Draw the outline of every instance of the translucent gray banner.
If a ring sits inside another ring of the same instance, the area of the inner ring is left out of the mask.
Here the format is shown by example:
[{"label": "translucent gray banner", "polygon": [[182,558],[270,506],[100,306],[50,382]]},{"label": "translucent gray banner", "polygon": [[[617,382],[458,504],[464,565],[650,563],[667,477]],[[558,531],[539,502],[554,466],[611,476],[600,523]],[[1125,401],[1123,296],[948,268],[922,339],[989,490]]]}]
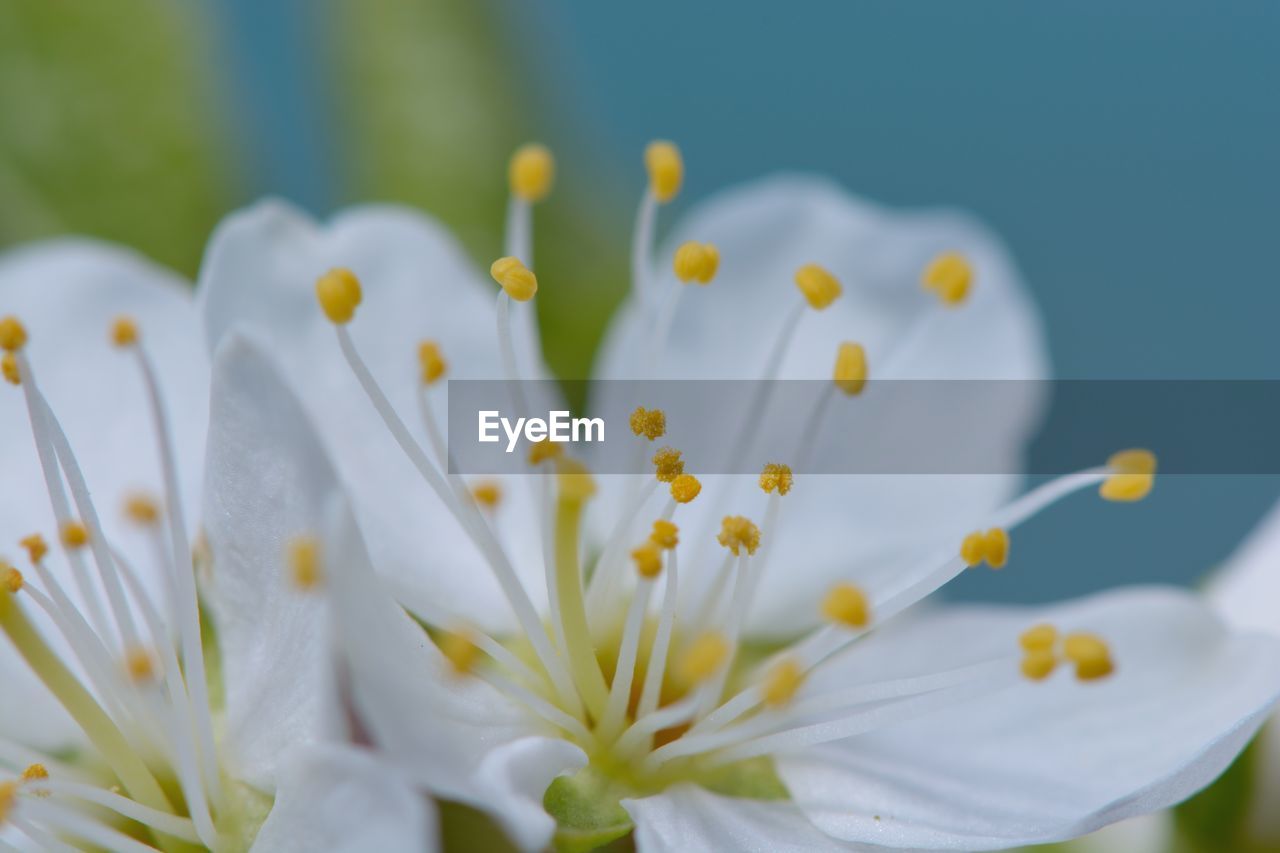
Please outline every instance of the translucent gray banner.
[{"label": "translucent gray banner", "polygon": [[[804,474],[1060,474],[1100,464],[1115,450],[1140,446],[1157,452],[1162,474],[1280,475],[1280,380],[1063,380],[1044,382],[985,380],[872,380],[857,395],[848,395],[828,381],[602,381],[564,384],[548,381],[451,380],[448,384],[448,446],[453,474],[530,474],[529,453],[534,439],[551,438],[566,453],[586,461],[597,474],[649,472],[654,451],[667,446],[680,450],[687,470],[699,474],[754,474],[767,462],[781,462]],[[632,431],[632,414],[639,408],[662,411],[666,430],[653,440]],[[565,394],[589,401],[586,412],[570,412]]]}]

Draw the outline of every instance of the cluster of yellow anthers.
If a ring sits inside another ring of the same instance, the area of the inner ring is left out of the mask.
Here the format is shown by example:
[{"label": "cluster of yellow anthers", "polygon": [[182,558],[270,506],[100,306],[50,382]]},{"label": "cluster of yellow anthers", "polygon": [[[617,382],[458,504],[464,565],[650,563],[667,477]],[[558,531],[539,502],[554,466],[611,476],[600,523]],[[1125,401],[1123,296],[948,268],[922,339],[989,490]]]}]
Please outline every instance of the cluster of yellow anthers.
[{"label": "cluster of yellow anthers", "polygon": [[1076,677],[1084,682],[1109,676],[1115,670],[1109,647],[1106,642],[1095,634],[1084,632],[1074,632],[1061,636],[1057,628],[1049,624],[1039,624],[1025,631],[1018,639],[1023,653],[1021,671],[1028,679],[1039,680],[1047,678],[1064,659],[1074,665]]},{"label": "cluster of yellow anthers", "polygon": [[[848,581],[834,585],[819,604],[823,624],[780,653],[755,676],[735,668],[743,622],[767,565],[782,498],[796,487],[791,466],[765,464],[757,480],[768,501],[762,526],[741,515],[723,515],[716,540],[725,550],[721,567],[711,578],[705,565],[683,568],[705,573],[702,598],[677,607],[681,534],[673,515],[703,492],[677,448],[662,445],[650,454],[653,479],[639,485],[588,574],[582,569],[582,511],[597,489],[589,470],[545,439],[529,447],[528,462],[548,475],[546,578],[554,622],[548,630],[480,511],[495,509],[502,493],[496,482],[460,487],[447,470],[446,452],[429,404],[421,406],[429,448],[419,445],[374,380],[346,330],[361,299],[360,283],[348,269],[334,269],[317,280],[316,296],[324,313],[334,324],[340,349],[367,396],[411,462],[485,556],[520,623],[540,671],[515,659],[506,642],[473,629],[431,625],[432,635],[456,674],[485,679],[534,710],[594,755],[609,752],[641,773],[694,757],[718,764],[764,754],[774,748],[831,736],[796,723],[807,714],[837,710],[801,694],[808,675],[880,621],[890,618],[972,565],[1004,566],[1009,559],[1009,530],[1067,494],[1096,483],[1108,501],[1137,501],[1151,490],[1156,465],[1147,451],[1124,451],[1101,466],[1061,477],[1028,492],[995,514],[989,528],[969,534],[946,562],[876,595]],[[650,355],[660,358],[684,284],[710,284],[721,268],[718,248],[695,240],[681,244],[670,261],[676,280],[663,297],[649,268],[655,211],[677,195],[683,179],[683,162],[675,145],[655,141],[644,153],[649,182],[637,216],[632,264],[637,303],[652,325]],[[511,200],[506,254],[489,268],[499,290],[495,309],[498,342],[507,380],[521,379],[511,335],[510,306],[533,299],[539,287],[531,266],[530,206],[550,193],[556,165],[546,148],[532,144],[517,151],[509,165]],[[1071,633],[1062,643],[1039,627],[1024,636],[1022,672],[1004,656],[986,665],[992,679],[1046,678],[1063,659],[1071,662],[1081,680],[1101,678],[1113,669],[1107,644],[1091,634]],[[824,311],[843,295],[839,278],[818,264],[804,264],[794,272],[798,300],[781,319],[763,380],[774,378],[806,310]],[[940,254],[923,270],[919,281],[943,309],[921,318],[936,323],[969,299],[976,274],[962,254]],[[868,354],[860,344],[845,340],[837,349],[829,392],[809,418],[813,429],[834,393],[855,398],[869,382]],[[671,500],[645,540],[628,550],[623,540],[637,514],[660,486],[668,487]],[[638,407],[628,422],[642,449],[667,435],[667,415],[660,409]],[[729,457],[743,460],[768,401],[770,381],[761,381]],[[970,670],[932,674],[913,681],[921,696],[942,703]],[[418,350],[423,390],[440,382],[448,367],[438,342],[424,341]],[[294,573],[305,587],[324,574],[305,556],[294,555]],[[861,725],[857,705],[851,700],[840,726]],[[536,697],[501,676],[503,669],[523,678]],[[652,619],[649,604],[660,579],[662,599]],[[627,565],[634,570],[633,585],[625,584]],[[896,375],[885,365],[879,376]]]}]

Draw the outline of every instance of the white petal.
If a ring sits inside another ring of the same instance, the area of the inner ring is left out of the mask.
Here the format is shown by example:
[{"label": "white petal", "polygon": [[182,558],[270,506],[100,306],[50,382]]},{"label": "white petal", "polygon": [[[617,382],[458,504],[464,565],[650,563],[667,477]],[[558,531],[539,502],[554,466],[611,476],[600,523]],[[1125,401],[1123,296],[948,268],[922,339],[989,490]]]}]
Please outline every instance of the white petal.
[{"label": "white petal", "polygon": [[778,770],[798,806],[825,832],[848,840],[886,845],[948,849],[984,849],[1054,841],[1077,836],[1118,820],[1164,808],[1192,794],[1220,773],[1254,734],[1280,694],[1280,645],[1260,635],[1230,633],[1195,596],[1159,587],[1118,591],[1047,609],[959,607],[872,635],[813,681],[815,691],[859,681],[912,675],[994,658],[1014,651],[1020,631],[1043,620],[1067,630],[1094,630],[1109,640],[1117,671],[1105,681],[1081,684],[1061,669],[1048,683],[1027,682],[894,727],[777,759]]},{"label": "white petal", "polygon": [[302,853],[321,849],[338,853],[359,853],[370,850],[415,853],[440,849],[435,806],[399,772],[370,753],[352,748],[333,745],[315,745],[293,752],[282,767],[276,800],[251,849],[260,853]]},{"label": "white petal", "polygon": [[[331,267],[349,267],[362,279],[364,299],[349,329],[361,353],[403,420],[421,436],[416,396],[420,387],[416,347],[424,338],[439,341],[449,365],[449,378],[502,378],[493,316],[496,288],[475,270],[454,240],[437,223],[407,208],[376,206],[352,208],[323,226],[283,202],[265,201],[230,217],[218,228],[207,251],[199,286],[207,343],[212,349],[233,327],[244,329],[272,353],[319,427],[323,441],[344,480],[379,571],[428,588],[438,603],[491,627],[509,627],[513,620],[479,554],[413,469],[367,401],[340,355],[332,327],[315,303],[314,281]],[[512,488],[502,512],[513,555],[538,555],[536,517],[523,503],[526,490]],[[517,568],[535,581],[542,571],[536,560],[517,560]],[[446,395],[438,388],[434,396],[443,429],[447,422]],[[542,585],[530,584],[536,597]]]},{"label": "white petal", "polygon": [[[25,323],[30,337],[26,350],[41,387],[70,440],[92,493],[107,536],[138,568],[149,585],[158,581],[149,543],[123,518],[121,500],[139,489],[160,496],[164,486],[143,382],[133,358],[111,347],[108,331],[115,316],[129,314],[138,322],[147,349],[156,366],[172,428],[185,512],[193,531],[198,514],[208,390],[208,362],[199,342],[194,304],[188,283],[128,250],[86,240],[56,240],[12,251],[0,258],[0,316],[15,314]],[[22,537],[37,531],[52,539],[56,529],[20,391],[6,384],[0,412],[0,470],[4,470],[5,488],[0,491],[0,543],[8,550]]]},{"label": "white petal", "polygon": [[770,852],[831,851],[867,850],[862,846],[846,843],[824,835],[791,802],[754,800],[721,796],[691,784],[680,784],[651,797],[623,800],[622,805],[635,821],[635,842],[640,853],[660,853],[665,850],[687,853],[713,853],[726,850]]},{"label": "white petal", "polygon": [[493,815],[519,847],[531,850],[544,848],[554,832],[554,821],[542,808],[542,796],[553,778],[584,766],[587,756],[570,742],[543,735],[544,728],[531,715],[476,678],[457,676],[421,628],[402,609],[372,573],[358,533],[350,522],[345,548],[331,575],[331,596],[334,624],[347,665],[343,678],[358,733],[378,746],[385,755],[441,797],[466,803]]},{"label": "white petal", "polygon": [[1233,625],[1280,635],[1280,615],[1273,603],[1280,597],[1280,503],[1276,504],[1211,579],[1206,590],[1210,598]]},{"label": "white petal", "polygon": [[[807,312],[777,376],[783,379],[828,379],[839,342],[853,339],[866,347],[871,378],[919,319],[942,311],[919,284],[921,272],[936,253],[958,249],[971,260],[977,275],[969,302],[940,318],[900,375],[907,378],[1040,380],[1049,374],[1039,322],[1012,261],[995,236],[969,216],[953,211],[899,212],[877,207],[816,178],[788,176],[767,179],[724,193],[701,205],[677,226],[657,259],[665,287],[676,287],[669,258],[684,240],[708,241],[719,246],[721,262],[718,278],[707,287],[686,286],[662,369],[648,370],[649,328],[634,303],[625,307],[608,333],[595,376],[604,379],[644,376],[714,379],[759,379],[782,318],[801,298],[793,282],[794,269],[810,261],[825,266],[843,282],[845,294],[823,313]],[[803,477],[786,501],[775,553],[789,568],[765,577],[752,623],[757,632],[784,633],[812,621],[813,605],[827,583],[850,575],[875,585],[868,572],[896,576],[915,562],[922,529],[944,537],[967,531],[1010,495],[1018,480],[1013,476]],[[1025,393],[1006,398],[980,427],[956,431],[958,458],[988,460],[991,471],[1016,471],[1042,404],[1035,383],[1026,382]],[[752,478],[746,478],[722,504],[700,499],[683,512],[686,525],[718,523],[719,516],[759,501]],[[808,415],[774,406],[762,428],[765,436],[781,433],[798,436]],[[820,436],[813,458],[819,462],[850,438],[832,429]],[[836,398],[832,407],[872,406],[871,393],[860,399]],[[607,406],[611,388],[595,388]],[[790,461],[759,458],[747,467],[754,472],[764,461]],[[874,418],[894,416],[871,408]]]},{"label": "white petal", "polygon": [[303,593],[289,586],[285,560],[288,545],[295,536],[322,534],[329,503],[339,491],[337,480],[300,407],[267,358],[244,338],[232,336],[220,347],[214,366],[206,493],[206,531],[214,560],[210,590],[217,623],[227,701],[226,739],[233,776],[270,791],[281,756],[292,746],[316,737],[320,724],[320,702],[328,649],[323,597]]}]

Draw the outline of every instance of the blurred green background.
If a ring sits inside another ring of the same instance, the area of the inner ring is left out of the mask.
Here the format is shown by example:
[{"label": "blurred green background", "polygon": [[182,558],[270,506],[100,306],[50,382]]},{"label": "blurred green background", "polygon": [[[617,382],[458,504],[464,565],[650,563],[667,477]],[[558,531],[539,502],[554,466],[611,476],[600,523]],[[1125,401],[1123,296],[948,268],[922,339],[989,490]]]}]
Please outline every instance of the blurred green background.
[{"label": "blurred green background", "polygon": [[[689,177],[676,211],[723,185],[776,169],[812,169],[834,175],[854,190],[895,205],[950,203],[974,209],[1007,238],[1045,314],[1057,374],[1073,378],[1274,377],[1280,364],[1280,295],[1273,249],[1280,216],[1279,4],[1245,1],[1226,8],[1194,1],[1046,4],[1001,0],[961,3],[643,3],[493,0],[112,0],[0,0],[0,244],[64,233],[87,233],[131,245],[188,275],[195,275],[206,234],[225,212],[267,193],[285,196],[321,215],[358,200],[398,200],[429,210],[453,228],[480,262],[499,254],[507,156],[518,143],[537,138],[554,147],[560,164],[556,193],[538,212],[539,297],[549,360],[562,377],[584,377],[606,315],[622,294],[631,214],[643,180],[639,154],[650,137],[671,137],[684,147]],[[1192,582],[1224,557],[1280,492],[1274,477],[1166,477],[1148,502],[1121,509],[1081,498],[1030,523],[1019,535],[1015,571],[967,576],[953,595],[1041,601],[1130,581]]]}]

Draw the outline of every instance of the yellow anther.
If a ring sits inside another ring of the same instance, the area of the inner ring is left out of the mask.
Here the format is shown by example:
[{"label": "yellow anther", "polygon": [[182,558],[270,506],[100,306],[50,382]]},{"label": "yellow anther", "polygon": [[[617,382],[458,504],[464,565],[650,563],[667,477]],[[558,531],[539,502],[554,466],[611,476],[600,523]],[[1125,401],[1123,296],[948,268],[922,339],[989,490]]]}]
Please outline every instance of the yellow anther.
[{"label": "yellow anther", "polygon": [[454,632],[444,632],[438,643],[439,648],[442,654],[450,664],[454,674],[460,676],[471,673],[474,669],[480,655],[480,650],[473,640],[470,632],[465,630]]},{"label": "yellow anther", "polygon": [[842,293],[841,283],[830,272],[815,264],[807,264],[797,269],[794,276],[795,283],[809,304],[816,310],[823,310],[833,303]]},{"label": "yellow anther", "polygon": [[572,458],[564,457],[559,460],[557,477],[560,499],[564,501],[582,502],[593,496],[596,492],[596,484],[593,477],[585,465],[581,462]]},{"label": "yellow anther", "polygon": [[131,680],[135,683],[143,683],[151,681],[156,677],[154,658],[146,649],[135,647],[126,652],[124,664],[126,672]]},{"label": "yellow anther", "polygon": [[471,488],[471,492],[476,502],[488,509],[494,509],[500,504],[502,497],[501,485],[497,481],[491,480],[474,483]]},{"label": "yellow anther", "polygon": [[64,523],[60,529],[60,536],[62,544],[69,549],[77,549],[85,546],[89,540],[89,534],[87,528],[81,522],[72,520]]},{"label": "yellow anther", "polygon": [[529,451],[529,464],[536,466],[544,461],[558,459],[563,455],[563,448],[561,444],[552,441],[547,437],[532,444]]},{"label": "yellow anther", "polygon": [[994,569],[1001,569],[1007,564],[1010,544],[1007,532],[1000,528],[992,528],[984,532],[976,531],[966,536],[960,545],[960,557],[971,568],[985,562]]},{"label": "yellow anther", "polygon": [[435,341],[427,340],[419,344],[418,352],[421,380],[424,386],[433,385],[445,375],[448,366],[439,346]]},{"label": "yellow anther", "polygon": [[1056,668],[1060,661],[1050,649],[1030,649],[1025,652],[1020,665],[1021,672],[1028,679],[1038,681],[1047,678]]},{"label": "yellow anther", "polygon": [[865,350],[860,344],[852,342],[842,342],[838,349],[833,374],[833,381],[837,388],[848,396],[860,395],[865,386],[868,374]]},{"label": "yellow anther", "polygon": [[973,274],[969,263],[961,254],[950,252],[938,256],[927,266],[922,275],[922,284],[926,290],[933,291],[946,306],[957,306],[963,303],[967,297],[971,287]]},{"label": "yellow anther", "polygon": [[1095,634],[1083,632],[1076,632],[1066,636],[1063,646],[1064,656],[1075,665],[1077,678],[1083,681],[1096,680],[1110,675],[1114,670],[1109,647],[1103,639]]},{"label": "yellow anther", "polygon": [[513,301],[526,302],[533,298],[538,288],[536,276],[516,257],[502,257],[492,263],[490,270],[491,275]]},{"label": "yellow anther", "polygon": [[360,281],[351,270],[344,268],[333,268],[317,279],[315,287],[318,302],[328,319],[335,324],[342,325],[350,322],[363,297]]},{"label": "yellow anther", "polygon": [[17,317],[11,315],[0,318],[0,349],[11,353],[22,349],[28,340],[28,336],[25,327]]},{"label": "yellow anther", "polygon": [[654,522],[650,537],[650,541],[659,548],[666,549],[674,549],[679,542],[677,525],[670,521],[659,519]]},{"label": "yellow anther", "polygon": [[35,533],[20,539],[19,545],[27,551],[30,562],[34,564],[40,562],[48,552],[48,546],[41,534]]},{"label": "yellow anther", "polygon": [[23,574],[16,568],[0,562],[0,581],[2,581],[5,589],[10,593],[15,594],[22,590],[25,582]]},{"label": "yellow anther", "polygon": [[681,457],[681,452],[671,447],[662,447],[654,455],[652,460],[656,470],[656,479],[661,482],[670,483],[680,476],[684,474],[684,464]]},{"label": "yellow anther", "polygon": [[676,668],[676,676],[686,687],[700,683],[713,676],[725,662],[730,652],[730,644],[724,636],[716,632],[708,632],[697,637],[683,653]]},{"label": "yellow anther", "polygon": [[20,784],[18,781],[12,780],[0,782],[0,828],[5,825],[17,802],[17,794]]},{"label": "yellow anther", "polygon": [[759,485],[765,493],[771,493],[775,491],[781,496],[788,494],[792,487],[794,479],[792,472],[789,466],[779,463],[769,463],[764,466],[759,478]]},{"label": "yellow anther", "polygon": [[14,385],[19,385],[21,381],[20,370],[16,356],[10,352],[6,352],[0,359],[0,373],[2,373],[5,380]]},{"label": "yellow anther", "polygon": [[725,516],[722,520],[722,528],[717,537],[717,541],[731,551],[735,556],[739,556],[742,549],[745,549],[748,555],[753,555],[759,546],[760,538],[760,532],[758,527],[748,519],[742,516]]},{"label": "yellow anther", "polygon": [[1142,499],[1152,491],[1157,465],[1157,460],[1154,454],[1145,449],[1130,449],[1113,454],[1107,461],[1107,467],[1115,472],[1100,484],[1099,493],[1104,499],[1117,502],[1134,502]]},{"label": "yellow anther", "polygon": [[127,347],[136,344],[139,338],[139,331],[136,321],[130,316],[123,315],[118,317],[113,321],[110,332],[110,337],[113,344],[118,347]]},{"label": "yellow anther", "polygon": [[702,487],[700,482],[694,475],[682,473],[675,477],[670,483],[670,492],[673,499],[682,504],[686,504],[694,500],[700,492]]},{"label": "yellow anther", "polygon": [[555,162],[552,153],[545,145],[530,143],[522,146],[516,150],[509,161],[508,170],[508,177],[510,192],[521,200],[531,203],[539,202],[549,194],[553,185],[555,173]]},{"label": "yellow anther", "polygon": [[155,524],[160,516],[160,508],[156,500],[148,495],[139,493],[131,495],[126,498],[124,507],[127,518],[137,524],[145,526]]},{"label": "yellow anther", "polygon": [[43,781],[49,779],[49,774],[45,766],[39,763],[33,763],[26,767],[21,776],[22,781],[28,783]]},{"label": "yellow anther", "polygon": [[667,141],[653,141],[646,147],[644,159],[649,178],[649,189],[659,203],[667,203],[677,195],[682,185],[684,168],[681,153],[676,145]]},{"label": "yellow anther", "polygon": [[631,415],[629,421],[630,428],[636,436],[642,436],[652,441],[665,435],[666,431],[666,417],[663,410],[657,409],[648,410],[643,407],[638,407]]},{"label": "yellow anther", "polygon": [[307,591],[315,589],[323,582],[323,571],[320,544],[313,536],[300,536],[295,538],[288,544],[287,557],[290,581],[297,590]]},{"label": "yellow anther", "polygon": [[766,675],[761,686],[762,700],[766,706],[776,708],[788,704],[803,684],[806,676],[800,662],[794,658],[786,658],[773,666]]},{"label": "yellow anther", "polygon": [[673,269],[678,279],[685,283],[696,282],[703,285],[710,283],[718,270],[719,258],[718,248],[711,244],[689,241],[679,247],[673,256]]},{"label": "yellow anther", "polygon": [[1053,625],[1045,623],[1036,625],[1022,633],[1019,638],[1019,644],[1025,652],[1052,650],[1058,639],[1058,631]]},{"label": "yellow anther", "polygon": [[650,542],[643,545],[631,551],[631,556],[635,564],[637,573],[644,579],[654,579],[661,574],[663,566],[662,556],[660,547]]},{"label": "yellow anther", "polygon": [[870,604],[864,591],[857,586],[847,583],[840,583],[831,588],[822,602],[821,613],[827,620],[857,629],[864,628],[870,622]]}]

